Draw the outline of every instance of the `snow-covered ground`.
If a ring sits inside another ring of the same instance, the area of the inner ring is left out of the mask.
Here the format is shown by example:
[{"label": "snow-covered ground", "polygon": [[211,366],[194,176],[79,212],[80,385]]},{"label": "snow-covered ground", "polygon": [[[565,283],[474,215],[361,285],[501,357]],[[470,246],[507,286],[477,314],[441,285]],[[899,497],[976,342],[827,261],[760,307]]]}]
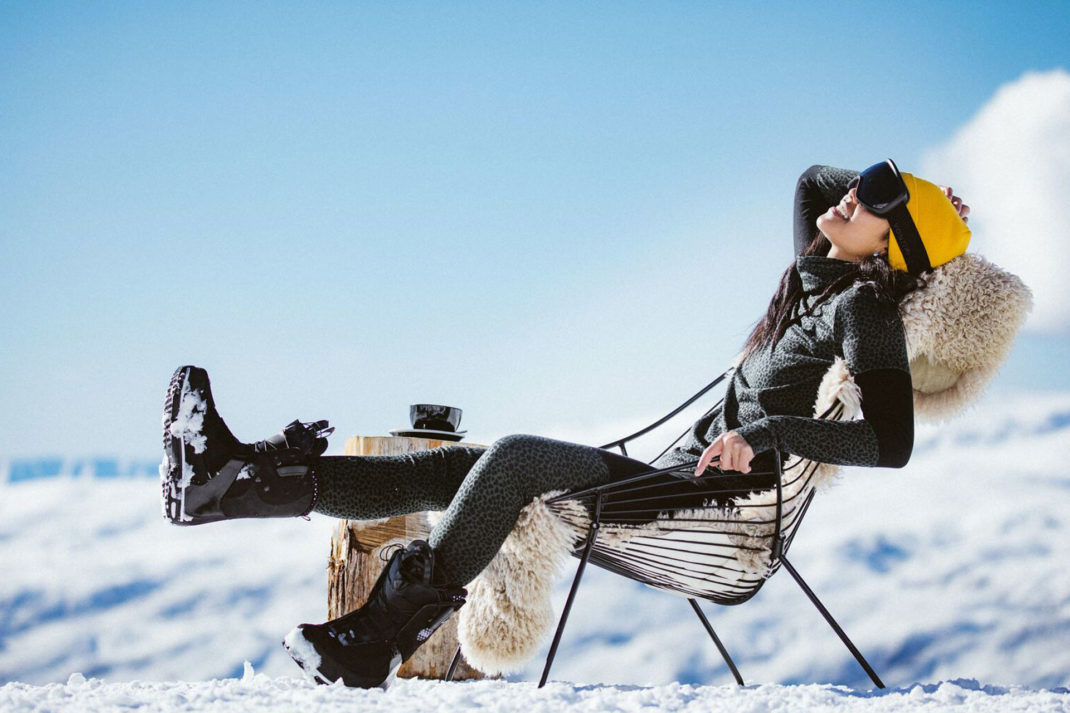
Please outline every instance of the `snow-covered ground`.
[{"label": "snow-covered ground", "polygon": [[554,713],[569,710],[603,713],[764,713],[768,711],[819,711],[881,713],[960,710],[975,713],[1064,713],[1070,710],[1070,694],[1065,690],[1035,691],[1019,687],[982,686],[972,679],[868,692],[828,685],[759,685],[741,689],[734,686],[695,686],[677,683],[654,687],[568,684],[553,681],[540,691],[533,683],[486,681],[448,683],[418,680],[398,681],[388,691],[347,689],[341,686],[318,686],[301,679],[254,674],[250,667],[242,678],[193,683],[154,682],[108,683],[74,674],[68,682],[37,686],[13,683],[0,688],[0,709],[8,713],[110,713],[132,709],[144,713],[224,712],[291,713],[296,710],[313,710],[317,713],[393,713],[409,711],[453,713],[466,710],[485,710],[497,713]]},{"label": "snow-covered ground", "polygon": [[[0,683],[13,682],[0,689],[0,710],[33,710],[32,701],[51,700],[51,710],[103,710],[108,699],[148,710],[211,710],[196,702],[271,710],[282,701],[334,711],[360,700],[363,711],[426,695],[455,707],[490,705],[502,710],[541,708],[563,702],[594,709],[762,710],[794,706],[849,710],[895,710],[902,705],[961,706],[977,710],[1067,710],[1070,657],[1070,506],[1070,393],[988,400],[972,414],[945,427],[922,429],[912,463],[903,471],[855,469],[815,502],[792,548],[792,560],[892,689],[869,696],[869,681],[785,572],[776,575],[755,599],[737,608],[705,607],[748,683],[767,684],[738,690],[686,601],[594,569],[585,577],[551,678],[581,685],[558,684],[537,696],[524,681],[538,680],[540,659],[505,683],[453,684],[402,682],[388,693],[317,689],[302,681],[278,642],[296,622],[324,620],[327,545],[334,522],[328,519],[241,521],[178,529],[161,518],[158,482],[143,477],[24,479],[0,487]],[[568,580],[558,585],[557,604],[563,603]],[[257,673],[242,680],[247,660]]]}]

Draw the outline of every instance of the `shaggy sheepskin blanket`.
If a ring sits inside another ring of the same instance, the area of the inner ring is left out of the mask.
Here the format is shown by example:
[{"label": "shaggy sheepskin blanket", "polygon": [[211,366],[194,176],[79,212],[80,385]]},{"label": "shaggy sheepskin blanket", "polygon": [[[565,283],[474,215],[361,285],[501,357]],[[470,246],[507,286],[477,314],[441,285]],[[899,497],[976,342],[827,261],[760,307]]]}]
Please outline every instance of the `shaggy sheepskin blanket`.
[{"label": "shaggy sheepskin blanket", "polygon": [[[920,421],[948,419],[976,399],[1003,362],[1031,306],[1031,293],[1020,279],[976,255],[966,254],[936,269],[901,305],[915,393],[915,412]],[[569,501],[549,507],[546,500],[560,493],[546,493],[523,510],[514,529],[491,564],[469,586],[468,604],[459,611],[458,631],[463,653],[470,664],[491,675],[516,670],[532,657],[555,620],[550,598],[553,583],[586,531],[587,510],[573,502],[567,518],[559,516]],[[751,494],[730,509],[688,510],[687,518],[701,518],[704,514],[733,524],[732,542],[741,546],[734,552],[742,571],[764,577],[776,570],[767,550],[753,547],[768,542],[768,518],[760,516],[775,500],[775,491]],[[860,394],[843,361],[837,360],[823,379],[814,408],[815,417],[825,413],[832,404],[840,404],[839,419],[854,419],[861,415]],[[822,488],[834,482],[840,468],[816,463],[812,478],[785,481],[784,499],[798,506],[806,500],[787,488]],[[637,535],[656,536],[660,525],[656,522],[636,526],[602,525],[597,542],[621,545]]]}]

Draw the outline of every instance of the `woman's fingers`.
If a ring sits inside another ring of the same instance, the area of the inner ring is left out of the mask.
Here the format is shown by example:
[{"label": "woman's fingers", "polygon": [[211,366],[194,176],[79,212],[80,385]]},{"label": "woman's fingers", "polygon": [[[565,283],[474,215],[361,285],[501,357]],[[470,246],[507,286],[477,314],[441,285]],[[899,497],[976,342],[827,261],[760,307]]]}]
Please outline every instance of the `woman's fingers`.
[{"label": "woman's fingers", "polygon": [[717,456],[721,455],[723,442],[722,438],[718,437],[715,441],[708,446],[703,453],[697,465],[695,473],[696,477],[701,476]]},{"label": "woman's fingers", "polygon": [[968,216],[970,212],[969,206],[963,202],[962,198],[956,195],[951,187],[943,186],[939,186],[950,201],[964,222],[968,222]]},{"label": "woman's fingers", "polygon": [[725,439],[723,446],[719,465],[722,471],[727,471],[734,470],[734,465],[733,452],[730,443]]},{"label": "woman's fingers", "polygon": [[743,437],[732,430],[716,438],[704,451],[698,462],[695,473],[696,477],[700,476],[708,468],[715,458],[719,457],[719,467],[724,471],[736,471],[746,473],[750,473],[750,463],[754,456],[752,448]]},{"label": "woman's fingers", "polygon": [[729,462],[727,466],[723,464],[725,459],[722,455],[722,469],[736,471],[741,471],[740,465],[739,448],[737,439],[726,439],[725,450],[729,455]]},{"label": "woman's fingers", "polygon": [[734,431],[730,431],[724,435],[725,440],[724,451],[721,458],[721,466],[723,470],[733,470],[744,473],[750,473],[750,463],[754,456],[753,451],[744,438]]}]

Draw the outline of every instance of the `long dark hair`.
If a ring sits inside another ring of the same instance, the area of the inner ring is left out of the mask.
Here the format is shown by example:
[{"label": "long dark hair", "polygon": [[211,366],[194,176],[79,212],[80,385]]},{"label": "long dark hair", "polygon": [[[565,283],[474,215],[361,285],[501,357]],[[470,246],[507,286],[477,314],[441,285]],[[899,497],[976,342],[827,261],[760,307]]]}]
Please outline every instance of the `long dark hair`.
[{"label": "long dark hair", "polygon": [[[881,303],[896,305],[908,294],[919,287],[919,280],[908,273],[892,268],[888,262],[886,253],[880,253],[864,258],[844,274],[830,283],[816,298],[809,308],[811,310],[856,283],[860,283],[874,294]],[[806,314],[800,311],[802,298],[806,295],[795,260],[782,276],[764,317],[758,322],[745,343],[743,353],[744,359],[768,345],[774,347],[790,326]],[[824,255],[829,251],[830,243],[819,231],[802,255]]]}]

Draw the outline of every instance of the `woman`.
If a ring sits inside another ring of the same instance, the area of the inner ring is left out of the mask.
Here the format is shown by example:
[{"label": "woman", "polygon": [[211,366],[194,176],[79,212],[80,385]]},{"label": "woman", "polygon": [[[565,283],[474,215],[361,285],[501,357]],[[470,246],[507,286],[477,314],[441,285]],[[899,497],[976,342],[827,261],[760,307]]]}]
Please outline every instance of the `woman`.
[{"label": "woman", "polygon": [[[191,525],[242,517],[304,516],[313,511],[346,519],[373,519],[426,510],[446,511],[429,537],[394,553],[363,608],[326,624],[297,626],[284,641],[292,657],[317,680],[363,687],[379,686],[464,602],[465,586],[489,563],[513,527],[521,509],[543,492],[587,487],[662,467],[697,463],[696,476],[718,458],[721,469],[750,473],[753,461],[774,449],[828,463],[900,467],[908,461],[913,441],[912,391],[903,330],[896,306],[923,273],[963,253],[971,235],[965,223],[969,210],[951,191],[900,172],[890,160],[859,173],[815,165],[801,176],[795,194],[795,245],[801,254],[785,273],[764,317],[747,340],[742,361],[728,385],[723,406],[694,423],[687,441],[651,465],[596,448],[528,435],[507,436],[484,449],[456,446],[391,457],[325,457],[327,423],[292,423],[276,437],[250,445],[236,441],[215,408],[206,371],[182,366],[172,378],[164,410],[165,461],[161,467],[165,514],[174,524]],[[810,418],[820,381],[836,357],[843,357],[861,392],[864,418],[846,423]]]}]

